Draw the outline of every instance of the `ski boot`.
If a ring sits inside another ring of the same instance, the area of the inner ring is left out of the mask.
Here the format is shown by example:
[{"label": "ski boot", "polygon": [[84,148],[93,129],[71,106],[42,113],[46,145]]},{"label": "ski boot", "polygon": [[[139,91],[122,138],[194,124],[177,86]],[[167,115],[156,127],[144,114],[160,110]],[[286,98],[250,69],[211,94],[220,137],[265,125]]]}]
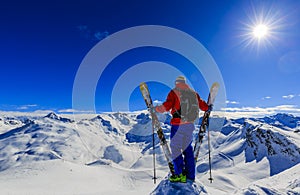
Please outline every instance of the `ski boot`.
[{"label": "ski boot", "polygon": [[187,181],[186,176],[182,174],[178,175],[172,175],[169,179],[170,182],[177,182],[186,183]]}]

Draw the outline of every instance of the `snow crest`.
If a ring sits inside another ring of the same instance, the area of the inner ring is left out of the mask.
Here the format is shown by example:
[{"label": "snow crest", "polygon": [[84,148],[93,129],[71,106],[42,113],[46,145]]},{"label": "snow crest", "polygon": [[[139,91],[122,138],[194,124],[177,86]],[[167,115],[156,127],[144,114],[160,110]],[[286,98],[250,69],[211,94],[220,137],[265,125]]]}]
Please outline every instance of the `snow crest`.
[{"label": "snow crest", "polygon": [[162,180],[156,188],[151,194],[152,195],[192,195],[207,194],[207,192],[204,187],[199,181],[195,181],[187,180],[187,183],[179,183],[181,182],[174,183],[170,182],[167,175],[163,180]]}]

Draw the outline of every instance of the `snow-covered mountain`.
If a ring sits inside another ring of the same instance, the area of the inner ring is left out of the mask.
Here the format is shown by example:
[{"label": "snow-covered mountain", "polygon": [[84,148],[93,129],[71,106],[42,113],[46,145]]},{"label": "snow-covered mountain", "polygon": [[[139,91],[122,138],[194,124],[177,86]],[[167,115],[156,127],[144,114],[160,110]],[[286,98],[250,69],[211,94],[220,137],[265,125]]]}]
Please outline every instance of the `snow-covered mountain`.
[{"label": "snow-covered mountain", "polygon": [[[22,114],[6,113],[0,113],[0,186],[2,186],[1,194],[135,194],[155,194],[170,193],[207,194],[300,194],[299,164],[300,160],[300,118],[285,114],[280,114],[259,118],[222,118],[214,115],[210,122],[210,132],[212,151],[212,172],[214,180],[211,184],[208,179],[208,146],[206,136],[201,148],[200,156],[196,166],[197,178],[195,183],[179,184],[170,184],[166,179],[168,168],[160,147],[158,138],[155,139],[155,145],[158,184],[154,185],[152,179],[153,170],[152,157],[152,134],[151,119],[146,111],[126,113],[107,113],[96,115],[85,115],[79,116],[65,115],[61,116],[54,113],[42,116],[31,113]],[[169,138],[170,120],[170,115],[159,114],[159,118],[167,138]],[[220,122],[223,127],[219,129]]]}]

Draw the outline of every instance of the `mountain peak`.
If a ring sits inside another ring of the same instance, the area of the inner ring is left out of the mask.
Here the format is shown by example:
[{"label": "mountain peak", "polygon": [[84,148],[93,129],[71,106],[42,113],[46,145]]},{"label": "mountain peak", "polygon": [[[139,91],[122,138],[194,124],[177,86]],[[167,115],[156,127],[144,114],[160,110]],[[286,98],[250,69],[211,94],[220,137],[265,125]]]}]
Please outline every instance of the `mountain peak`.
[{"label": "mountain peak", "polygon": [[55,113],[54,112],[50,112],[49,114],[44,117],[45,118],[47,118],[60,121],[65,122],[73,122],[71,119],[65,118],[59,116]]},{"label": "mountain peak", "polygon": [[194,182],[190,180],[187,181],[187,183],[173,183],[169,181],[168,177],[169,176],[165,177],[151,194],[151,195],[168,194],[187,194],[194,195],[203,194],[207,194],[207,192],[202,184],[198,181],[197,180]]},{"label": "mountain peak", "polygon": [[291,128],[295,128],[299,126],[300,126],[300,117],[297,117],[290,114],[283,113],[279,113],[277,114],[272,116],[268,116],[263,118],[258,119],[259,121],[267,123],[273,125],[282,129]]},{"label": "mountain peak", "polygon": [[60,118],[56,113],[52,112],[49,113],[49,114],[45,116],[45,118],[49,118],[59,120]]}]

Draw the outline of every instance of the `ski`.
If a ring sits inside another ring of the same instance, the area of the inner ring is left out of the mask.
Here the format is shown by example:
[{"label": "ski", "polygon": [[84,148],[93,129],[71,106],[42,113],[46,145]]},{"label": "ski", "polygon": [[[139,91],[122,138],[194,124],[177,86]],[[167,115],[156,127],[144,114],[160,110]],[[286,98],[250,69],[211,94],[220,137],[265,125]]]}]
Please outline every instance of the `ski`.
[{"label": "ski", "polygon": [[[206,111],[203,116],[201,125],[199,131],[198,135],[196,138],[194,148],[194,158],[196,163],[199,155],[200,150],[200,146],[201,146],[204,135],[205,132],[208,127],[209,123],[209,119],[210,113],[212,111]],[[214,103],[216,96],[218,92],[219,87],[219,83],[216,82],[211,86],[210,91],[207,102],[208,105],[212,105]]]},{"label": "ski", "polygon": [[160,144],[163,150],[165,156],[168,163],[169,168],[172,175],[175,175],[174,167],[171,155],[171,152],[167,141],[165,137],[159,121],[157,116],[154,110],[153,102],[152,101],[148,87],[146,83],[142,82],[140,85],[140,90],[145,101],[147,107],[151,116],[152,120],[152,126],[153,130],[157,132],[158,137],[160,141]]}]

